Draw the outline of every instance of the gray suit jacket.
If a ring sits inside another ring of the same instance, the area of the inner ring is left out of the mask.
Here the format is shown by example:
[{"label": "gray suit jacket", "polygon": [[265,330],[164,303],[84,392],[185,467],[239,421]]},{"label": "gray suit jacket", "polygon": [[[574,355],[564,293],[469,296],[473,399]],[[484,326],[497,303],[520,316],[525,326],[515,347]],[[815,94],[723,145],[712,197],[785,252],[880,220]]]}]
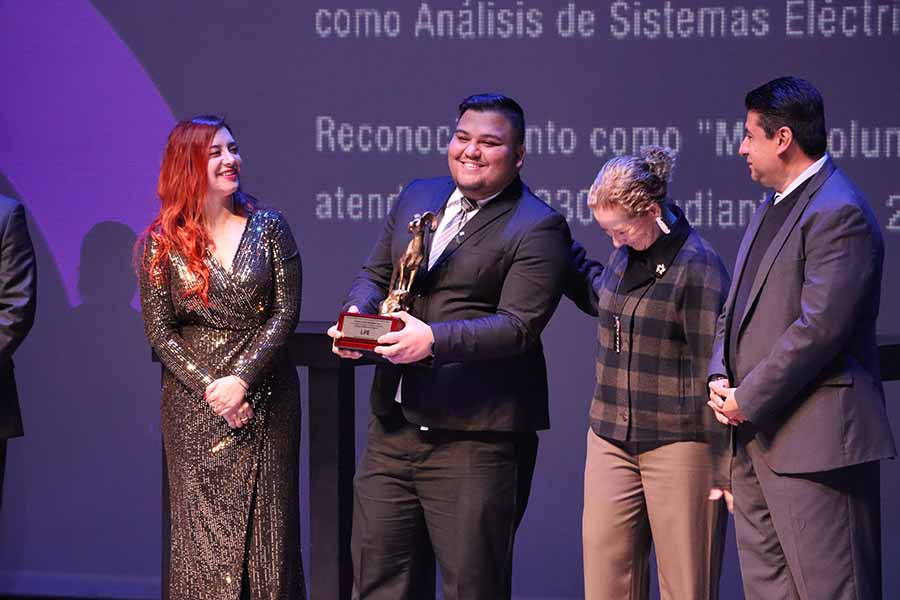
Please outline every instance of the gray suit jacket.
[{"label": "gray suit jacket", "polygon": [[25,218],[24,208],[14,200],[0,196],[0,440],[23,435],[23,430],[14,375],[12,355],[33,325],[36,300],[36,269],[34,253]]},{"label": "gray suit jacket", "polygon": [[[727,373],[731,381],[740,382],[735,394],[738,405],[757,431],[756,436],[768,465],[777,473],[819,472],[894,456],[896,452],[884,405],[884,396],[880,379],[876,335],[884,251],[880,230],[873,212],[859,190],[829,159],[805,188],[762,259],[757,273],[742,274],[749,248],[758,230],[765,204],[755,214],[743,238],[736,261],[732,287],[719,321],[710,374]],[[753,279],[744,315],[733,314],[736,290],[742,276]],[[741,319],[734,357],[728,354],[731,319]]]}]

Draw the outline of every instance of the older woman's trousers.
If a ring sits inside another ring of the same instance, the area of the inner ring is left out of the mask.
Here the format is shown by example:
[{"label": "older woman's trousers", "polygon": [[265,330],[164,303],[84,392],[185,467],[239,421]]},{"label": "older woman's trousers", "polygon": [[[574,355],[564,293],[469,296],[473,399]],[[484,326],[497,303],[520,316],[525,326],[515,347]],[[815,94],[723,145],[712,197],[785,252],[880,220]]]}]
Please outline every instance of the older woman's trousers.
[{"label": "older woman's trousers", "polygon": [[649,598],[649,557],[652,542],[656,553],[661,600],[713,600],[717,599],[727,519],[724,503],[707,500],[713,475],[712,455],[709,444],[695,441],[657,442],[615,442],[599,436],[589,429],[584,484],[583,547],[586,600],[643,600]]}]

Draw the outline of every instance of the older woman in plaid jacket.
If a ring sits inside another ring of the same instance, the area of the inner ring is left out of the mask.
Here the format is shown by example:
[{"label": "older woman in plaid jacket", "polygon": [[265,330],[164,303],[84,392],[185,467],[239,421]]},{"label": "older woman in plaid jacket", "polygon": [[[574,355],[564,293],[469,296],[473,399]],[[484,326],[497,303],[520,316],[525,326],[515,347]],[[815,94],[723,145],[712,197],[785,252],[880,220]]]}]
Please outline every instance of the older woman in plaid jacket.
[{"label": "older woman in plaid jacket", "polygon": [[598,223],[616,246],[602,274],[592,283],[598,326],[596,385],[591,404],[584,486],[583,540],[586,599],[641,599],[649,597],[649,558],[651,541],[655,546],[662,599],[716,599],[727,518],[723,503],[708,500],[711,488],[727,489],[730,452],[727,428],[717,423],[707,408],[707,367],[712,351],[716,323],[729,287],[729,275],[714,248],[692,229],[681,210],[667,200],[667,188],[674,161],[672,150],[650,146],[639,156],[616,157],[604,165],[592,186],[588,202]]}]

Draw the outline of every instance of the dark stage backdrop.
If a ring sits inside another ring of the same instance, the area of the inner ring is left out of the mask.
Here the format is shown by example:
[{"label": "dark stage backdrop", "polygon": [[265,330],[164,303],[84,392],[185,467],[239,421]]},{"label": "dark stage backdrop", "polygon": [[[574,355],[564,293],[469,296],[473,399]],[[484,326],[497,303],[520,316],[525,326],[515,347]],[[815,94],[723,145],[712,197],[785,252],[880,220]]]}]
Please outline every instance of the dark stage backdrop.
[{"label": "dark stage backdrop", "polygon": [[[748,217],[764,196],[738,155],[745,91],[778,75],[795,74],[814,81],[827,100],[830,154],[863,188],[880,219],[887,246],[880,332],[900,334],[900,114],[900,3],[896,0],[749,0],[738,5],[717,0],[631,0],[615,2],[512,0],[450,0],[331,3],[320,1],[236,1],[0,0],[0,193],[18,198],[27,208],[40,266],[40,297],[36,328],[15,357],[27,437],[11,441],[0,524],[0,592],[148,599],[159,595],[160,497],[159,370],[149,362],[129,264],[131,245],[156,211],[155,183],[166,135],[176,120],[202,113],[226,114],[243,151],[245,189],[285,213],[301,246],[305,270],[302,319],[333,320],[350,281],[366,256],[397,193],[412,178],[446,174],[446,146],[459,100],[472,93],[499,90],[521,101],[529,122],[524,181],[568,219],[575,236],[603,260],[612,249],[585,206],[586,191],[603,161],[651,142],[668,145],[679,152],[672,196],[731,266]],[[594,323],[564,300],[543,336],[550,366],[553,429],[543,434],[532,499],[517,542],[514,587],[518,599],[577,599],[582,593],[580,520],[587,409],[592,389]],[[900,468],[892,461],[883,466],[885,566],[900,560]],[[741,597],[736,553],[730,541],[723,583],[726,598]],[[370,371],[362,371],[357,412],[362,447]],[[900,386],[886,386],[894,428],[900,433]],[[884,578],[889,598],[900,594],[900,573],[887,567]]]}]

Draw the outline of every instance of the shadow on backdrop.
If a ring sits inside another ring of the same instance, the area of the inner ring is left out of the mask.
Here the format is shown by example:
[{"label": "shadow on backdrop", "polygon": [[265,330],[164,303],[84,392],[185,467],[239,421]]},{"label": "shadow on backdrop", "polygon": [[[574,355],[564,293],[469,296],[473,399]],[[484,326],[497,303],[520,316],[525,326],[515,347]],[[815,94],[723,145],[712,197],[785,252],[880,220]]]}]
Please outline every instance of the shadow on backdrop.
[{"label": "shadow on backdrop", "polygon": [[[150,361],[140,313],[131,306],[137,282],[130,263],[136,235],[128,226],[110,220],[93,225],[81,244],[78,289],[83,303],[69,308],[61,280],[41,232],[29,221],[40,271],[36,325],[16,356],[26,437],[10,442],[7,478],[7,500],[0,518],[0,594],[18,592],[99,597],[159,597],[161,448],[159,429],[159,370]],[[28,543],[28,540],[57,540],[55,545]]]}]

